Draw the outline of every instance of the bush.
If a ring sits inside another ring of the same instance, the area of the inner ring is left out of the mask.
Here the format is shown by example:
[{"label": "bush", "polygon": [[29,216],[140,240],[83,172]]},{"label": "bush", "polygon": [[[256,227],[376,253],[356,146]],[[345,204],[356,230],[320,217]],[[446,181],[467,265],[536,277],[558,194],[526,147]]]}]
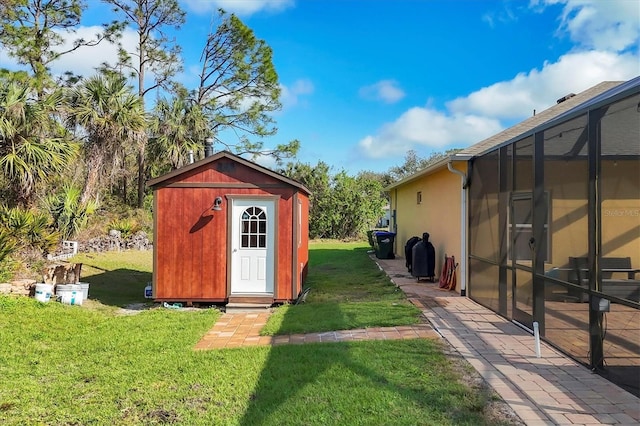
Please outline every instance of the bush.
[{"label": "bush", "polygon": [[61,233],[63,239],[68,240],[73,239],[87,223],[89,218],[96,210],[98,206],[97,202],[91,200],[84,202],[81,201],[81,190],[71,185],[66,185],[59,193],[51,195],[45,199],[44,204],[45,208],[49,211],[53,218],[54,227]]},{"label": "bush", "polygon": [[110,230],[116,230],[120,232],[121,237],[125,239],[131,236],[137,232],[141,229],[137,222],[133,220],[129,219],[120,219],[118,220],[114,220],[109,223],[108,228]]},{"label": "bush", "polygon": [[17,263],[8,257],[0,261],[0,283],[6,282],[12,278],[17,267]]}]

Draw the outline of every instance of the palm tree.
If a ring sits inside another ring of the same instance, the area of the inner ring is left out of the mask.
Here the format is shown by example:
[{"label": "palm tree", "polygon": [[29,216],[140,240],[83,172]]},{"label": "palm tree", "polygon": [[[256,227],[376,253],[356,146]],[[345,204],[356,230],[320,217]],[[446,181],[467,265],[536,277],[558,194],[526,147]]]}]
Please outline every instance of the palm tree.
[{"label": "palm tree", "polygon": [[44,207],[50,214],[53,219],[53,226],[61,235],[63,239],[73,239],[86,224],[90,216],[95,212],[98,207],[97,203],[93,200],[89,200],[84,203],[80,203],[81,191],[80,189],[70,184],[65,184],[57,194],[51,194],[43,200]]},{"label": "palm tree", "polygon": [[4,80],[0,82],[0,175],[13,201],[23,205],[29,204],[38,185],[49,182],[65,169],[77,153],[77,144],[72,141],[68,133],[58,118],[62,107],[63,97],[61,91],[55,91],[38,99],[30,86]]},{"label": "palm tree", "polygon": [[112,182],[125,171],[124,164],[126,153],[138,148],[138,144],[142,141],[145,134],[146,118],[140,98],[132,90],[123,76],[111,73],[90,78],[70,93],[68,101],[69,107],[69,122],[83,137],[87,171],[84,187],[80,202],[84,203],[89,199],[98,195],[105,183]]},{"label": "palm tree", "polygon": [[150,132],[153,136],[150,139],[148,147],[149,151],[149,157],[159,170],[174,169],[181,167],[187,163],[190,150],[197,156],[202,149],[202,142],[208,133],[207,119],[198,105],[190,102],[183,97],[179,96],[169,101],[162,99],[157,102],[150,125]]}]

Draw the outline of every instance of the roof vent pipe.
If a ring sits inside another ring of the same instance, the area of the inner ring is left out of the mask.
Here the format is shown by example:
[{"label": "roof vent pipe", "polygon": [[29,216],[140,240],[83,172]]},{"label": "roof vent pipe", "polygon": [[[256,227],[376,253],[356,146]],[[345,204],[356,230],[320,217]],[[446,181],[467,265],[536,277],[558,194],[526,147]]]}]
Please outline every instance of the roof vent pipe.
[{"label": "roof vent pipe", "polygon": [[557,100],[557,104],[559,104],[575,96],[575,94],[574,93],[570,93]]},{"label": "roof vent pipe", "polygon": [[214,141],[213,138],[206,138],[205,141],[204,146],[205,144],[205,157],[209,157],[209,156],[213,155],[213,145]]},{"label": "roof vent pipe", "polygon": [[189,150],[188,153],[188,158],[189,164],[195,163],[194,162],[194,154],[193,150]]}]

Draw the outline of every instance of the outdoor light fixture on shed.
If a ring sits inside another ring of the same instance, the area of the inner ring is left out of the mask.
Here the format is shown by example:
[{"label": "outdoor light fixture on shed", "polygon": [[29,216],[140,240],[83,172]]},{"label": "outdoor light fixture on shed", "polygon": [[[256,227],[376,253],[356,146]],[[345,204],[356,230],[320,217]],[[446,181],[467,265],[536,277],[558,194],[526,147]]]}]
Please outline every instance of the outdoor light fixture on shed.
[{"label": "outdoor light fixture on shed", "polygon": [[216,197],[211,208],[211,210],[217,211],[221,211],[222,209],[221,204],[222,206],[223,199],[222,201],[222,197],[218,196],[219,197]]}]

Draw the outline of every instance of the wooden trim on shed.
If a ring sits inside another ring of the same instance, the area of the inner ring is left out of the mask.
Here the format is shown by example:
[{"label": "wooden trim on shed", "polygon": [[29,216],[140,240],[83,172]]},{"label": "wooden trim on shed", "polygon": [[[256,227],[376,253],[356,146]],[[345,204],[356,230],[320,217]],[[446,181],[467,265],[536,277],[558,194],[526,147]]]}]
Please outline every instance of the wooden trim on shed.
[{"label": "wooden trim on shed", "polygon": [[232,267],[232,242],[233,234],[232,230],[233,224],[233,200],[273,200],[274,204],[274,237],[273,282],[273,299],[275,300],[278,295],[277,275],[278,267],[278,259],[279,237],[278,229],[279,219],[279,202],[282,197],[279,195],[241,194],[224,194],[227,201],[227,250],[226,263],[227,267],[226,286],[226,294],[227,298],[231,296],[231,280],[233,272]]},{"label": "wooden trim on shed", "polygon": [[162,187],[165,188],[213,188],[246,189],[277,189],[290,188],[291,185],[280,183],[273,184],[265,183],[258,184],[248,183],[220,183],[198,182],[173,182]]},{"label": "wooden trim on shed", "polygon": [[152,268],[152,298],[156,297],[157,291],[157,273],[156,273],[158,265],[157,235],[158,235],[157,229],[158,229],[157,217],[158,205],[157,197],[154,193],[153,200],[153,205],[152,209],[153,215],[153,243]]},{"label": "wooden trim on shed", "polygon": [[301,230],[299,225],[300,221],[300,211],[299,204],[301,203],[299,199],[299,194],[297,191],[292,198],[292,231],[292,259],[291,263],[292,271],[292,288],[291,299],[295,299],[298,295],[297,292],[299,276],[298,271],[298,252],[300,244],[300,234]]},{"label": "wooden trim on shed", "polygon": [[159,177],[147,181],[147,186],[152,187],[157,186],[169,180],[182,174],[218,160],[221,158],[228,158],[247,167],[266,175],[281,181],[291,186],[293,186],[310,195],[310,191],[303,185],[296,181],[246,159],[227,151],[222,151],[198,161],[182,167]]},{"label": "wooden trim on shed", "polygon": [[232,197],[228,194],[224,195],[226,202],[227,209],[226,213],[227,219],[227,226],[226,249],[227,252],[226,257],[226,287],[225,294],[227,299],[231,293],[231,275],[232,261],[231,257],[232,253],[232,225],[233,227],[232,220],[233,208]]}]

